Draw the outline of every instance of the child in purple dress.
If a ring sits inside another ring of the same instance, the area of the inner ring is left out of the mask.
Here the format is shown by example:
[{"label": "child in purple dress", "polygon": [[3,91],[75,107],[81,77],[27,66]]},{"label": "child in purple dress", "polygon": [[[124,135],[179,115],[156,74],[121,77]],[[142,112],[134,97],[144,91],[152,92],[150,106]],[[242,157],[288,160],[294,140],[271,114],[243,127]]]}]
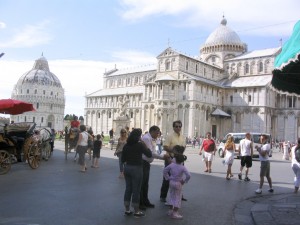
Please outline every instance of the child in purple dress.
[{"label": "child in purple dress", "polygon": [[170,207],[168,214],[168,215],[172,216],[170,217],[176,219],[181,219],[184,217],[178,213],[178,211],[181,205],[182,195],[182,188],[185,183],[187,183],[190,178],[190,174],[186,167],[182,164],[186,159],[186,155],[183,155],[184,147],[182,146],[177,145],[173,147],[174,159],[171,164],[164,168],[163,174],[165,179],[169,181],[169,189],[170,197],[169,201]]}]

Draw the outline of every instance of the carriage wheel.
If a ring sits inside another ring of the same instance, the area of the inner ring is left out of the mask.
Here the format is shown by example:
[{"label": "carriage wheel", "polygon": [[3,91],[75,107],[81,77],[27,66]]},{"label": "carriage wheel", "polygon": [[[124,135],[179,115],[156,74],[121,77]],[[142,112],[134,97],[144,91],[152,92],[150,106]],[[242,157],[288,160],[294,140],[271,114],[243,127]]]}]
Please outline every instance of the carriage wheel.
[{"label": "carriage wheel", "polygon": [[35,143],[34,139],[31,137],[27,137],[29,138],[26,138],[23,146],[25,147],[23,147],[24,159],[25,157],[24,161],[28,160],[28,158],[27,158],[29,154],[28,155],[30,147]]},{"label": "carriage wheel", "polygon": [[7,151],[3,150],[0,150],[0,175],[6,174],[10,169],[11,167],[11,162],[10,155]]},{"label": "carriage wheel", "polygon": [[29,165],[32,169],[35,169],[39,167],[41,159],[41,149],[36,145],[38,144],[35,144],[31,145],[28,151],[27,158]]}]

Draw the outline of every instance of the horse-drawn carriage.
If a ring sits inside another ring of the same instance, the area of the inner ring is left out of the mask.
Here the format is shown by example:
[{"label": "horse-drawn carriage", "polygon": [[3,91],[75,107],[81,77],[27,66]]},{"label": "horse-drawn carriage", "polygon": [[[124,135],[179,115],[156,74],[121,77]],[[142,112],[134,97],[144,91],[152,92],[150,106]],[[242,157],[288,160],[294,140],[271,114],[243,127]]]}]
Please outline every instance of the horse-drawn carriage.
[{"label": "horse-drawn carriage", "polygon": [[[51,151],[51,146],[49,149],[51,139],[51,131],[47,128],[43,128],[37,131],[35,131],[36,124],[33,122],[22,122],[20,123],[4,124],[0,125],[0,174],[6,174],[10,169],[12,163],[25,161],[28,162],[29,166],[34,169],[38,168],[42,157],[48,159],[49,155],[49,150]],[[13,99],[0,99],[0,113],[15,115],[21,114],[28,111],[35,111],[31,103],[21,101]]]},{"label": "horse-drawn carriage", "polygon": [[74,148],[74,152],[77,143],[80,131],[78,128],[72,128],[68,129],[66,126],[65,131],[65,159],[67,159],[67,154],[70,153]]},{"label": "horse-drawn carriage", "polygon": [[29,166],[34,169],[39,166],[39,154],[32,146],[35,141],[33,137],[34,131],[36,124],[34,123],[25,122],[21,123],[17,123],[6,125],[0,126],[0,174],[4,174],[9,171],[13,162],[22,161],[28,161]]},{"label": "horse-drawn carriage", "polygon": [[48,128],[42,128],[38,130],[35,130],[36,124],[32,122],[23,122],[6,125],[0,125],[0,175],[5,174],[10,170],[12,163],[21,162],[27,162],[32,169],[35,169],[39,167],[41,159],[49,160],[51,153],[51,147],[50,143],[51,139],[51,130]]}]

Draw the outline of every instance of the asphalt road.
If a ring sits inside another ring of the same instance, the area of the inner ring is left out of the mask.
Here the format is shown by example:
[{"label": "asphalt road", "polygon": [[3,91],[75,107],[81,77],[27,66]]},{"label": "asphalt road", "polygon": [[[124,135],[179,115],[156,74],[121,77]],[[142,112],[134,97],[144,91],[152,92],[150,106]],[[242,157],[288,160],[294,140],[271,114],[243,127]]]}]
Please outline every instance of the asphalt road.
[{"label": "asphalt road", "polygon": [[[149,194],[151,202],[156,205],[154,209],[147,209],[145,218],[124,217],[123,197],[125,186],[124,179],[118,178],[118,160],[108,148],[101,149],[100,169],[88,168],[87,173],[79,173],[79,166],[72,160],[75,153],[70,153],[65,161],[63,149],[63,142],[56,141],[54,155],[48,162],[43,161],[38,169],[34,170],[25,163],[13,164],[8,174],[0,176],[0,225],[106,225],[110,224],[117,225],[126,224],[165,225],[172,223],[190,225],[211,225],[215,224],[226,225],[235,224],[233,214],[236,205],[243,200],[255,195],[254,191],[257,189],[259,180],[259,169],[260,165],[258,160],[253,161],[253,167],[250,172],[250,182],[241,181],[237,179],[240,160],[235,160],[233,166],[234,178],[228,182],[225,178],[227,169],[222,164],[222,160],[217,156],[214,161],[211,174],[203,173],[204,167],[197,149],[187,148],[186,153],[188,159],[185,164],[192,176],[190,182],[184,186],[184,196],[189,201],[183,202],[181,212],[184,217],[182,221],[175,221],[167,216],[167,207],[159,201],[159,197],[162,177],[163,162],[158,160],[153,161],[151,168]],[[275,193],[289,193],[293,191],[293,173],[290,167],[290,162],[281,160],[281,153],[274,151],[271,164],[271,175]],[[263,190],[263,195],[268,195],[266,185]]]}]

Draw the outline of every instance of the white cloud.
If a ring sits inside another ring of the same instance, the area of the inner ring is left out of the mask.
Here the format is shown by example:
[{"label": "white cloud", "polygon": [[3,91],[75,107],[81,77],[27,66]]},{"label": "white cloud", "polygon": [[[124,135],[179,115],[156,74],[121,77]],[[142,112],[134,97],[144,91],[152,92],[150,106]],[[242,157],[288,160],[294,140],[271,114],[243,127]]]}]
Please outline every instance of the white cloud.
[{"label": "white cloud", "polygon": [[47,27],[49,23],[49,21],[44,21],[40,23],[35,25],[27,25],[23,28],[20,30],[16,31],[15,35],[8,40],[7,41],[3,40],[0,43],[0,47],[6,48],[9,47],[14,48],[27,47],[31,47],[48,43],[52,40],[52,36],[47,32]]},{"label": "white cloud", "polygon": [[185,3],[189,1],[175,0],[163,0],[165,1],[157,0],[148,1],[146,0],[123,0],[122,3],[125,8],[129,10],[124,10],[123,17],[126,19],[130,20],[134,20],[153,15],[158,14],[174,15],[180,13],[181,13],[189,9],[191,5]]},{"label": "white cloud", "polygon": [[112,56],[118,60],[116,61],[126,62],[127,66],[128,64],[137,65],[153,63],[156,63],[157,61],[155,57],[147,52],[143,52],[132,50],[128,50],[124,51],[116,52],[112,53]]},{"label": "white cloud", "polygon": [[173,26],[184,26],[205,27],[209,30],[213,29],[221,20],[222,15],[224,14],[228,21],[228,25],[232,27],[235,31],[242,30],[248,34],[259,35],[274,35],[279,33],[282,35],[288,35],[291,33],[292,27],[298,19],[300,3],[298,0],[287,0],[283,2],[280,0],[267,0],[263,1],[257,0],[226,0],[228,1],[220,0],[201,1],[197,0],[162,0],[122,0],[123,10],[123,14],[122,15],[124,19],[137,22],[144,18],[156,16],[170,15],[174,16],[174,21]]},{"label": "white cloud", "polygon": [[6,24],[5,23],[0,21],[0,29],[2,29],[6,28]]}]

